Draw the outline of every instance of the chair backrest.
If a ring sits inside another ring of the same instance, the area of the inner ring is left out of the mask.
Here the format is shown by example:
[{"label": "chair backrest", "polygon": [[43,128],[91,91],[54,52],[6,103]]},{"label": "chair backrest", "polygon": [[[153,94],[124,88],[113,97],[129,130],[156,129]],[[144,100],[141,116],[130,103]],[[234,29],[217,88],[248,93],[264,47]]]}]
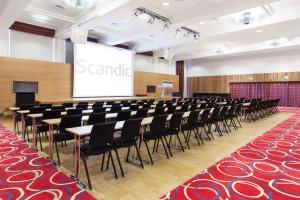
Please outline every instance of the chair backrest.
[{"label": "chair backrest", "polygon": [[211,115],[211,119],[214,119],[215,120],[219,118],[220,110],[222,108],[219,107],[215,107],[217,108],[214,108]]},{"label": "chair backrest", "polygon": [[121,142],[127,142],[125,141],[135,140],[138,135],[139,137],[140,130],[142,119],[129,119],[131,120],[126,120],[124,123],[121,134]]},{"label": "chair backrest", "polygon": [[151,106],[151,104],[147,103],[148,104],[144,104],[143,107],[145,109],[149,109]]},{"label": "chair backrest", "polygon": [[61,110],[52,110],[50,111],[44,111],[43,115],[43,119],[52,119],[61,118]]},{"label": "chair backrest", "polygon": [[134,104],[136,105],[131,105],[130,108],[131,110],[136,111],[138,110],[139,106],[140,105]]},{"label": "chair backrest", "polygon": [[197,126],[198,118],[199,120],[199,115],[200,111],[193,111],[191,112],[190,112],[187,122],[189,126]]},{"label": "chair backrest", "polygon": [[88,108],[88,104],[79,104],[76,106],[76,110],[77,109],[87,110]]},{"label": "chair backrest", "polygon": [[135,116],[135,118],[144,118],[148,116],[148,109],[141,109],[137,110],[137,112]]},{"label": "chair backrest", "polygon": [[154,115],[163,115],[164,113],[165,108],[163,107],[156,107],[154,111]]},{"label": "chair backrest", "polygon": [[190,107],[190,111],[193,111],[197,110],[197,106],[199,105],[195,104],[192,104]]},{"label": "chair backrest", "polygon": [[62,106],[52,106],[51,110],[58,110],[63,111],[64,109],[64,107]]},{"label": "chair backrest", "polygon": [[62,103],[62,106],[66,108],[68,108],[73,107],[73,103]]},{"label": "chair backrest", "polygon": [[34,107],[30,108],[30,112],[31,114],[42,113],[46,110],[46,107],[37,106],[39,107]]},{"label": "chair backrest", "polygon": [[104,147],[111,143],[113,139],[115,126],[116,123],[112,122],[114,123],[109,123],[95,124],[92,128],[89,140],[89,145],[90,143],[91,148],[99,148]]},{"label": "chair backrest", "polygon": [[168,115],[156,115],[158,116],[154,116],[151,124],[150,125],[150,130],[151,134],[156,135],[161,135],[163,132],[165,128],[166,122]]},{"label": "chair backrest", "polygon": [[200,103],[200,110],[205,109],[207,105],[206,103],[202,103],[201,105]]},{"label": "chair backrest", "polygon": [[220,116],[222,117],[225,117],[227,113],[227,111],[229,107],[228,106],[224,106],[224,108],[223,106],[220,112]]},{"label": "chair backrest", "polygon": [[105,112],[103,113],[94,113],[90,114],[87,122],[88,125],[92,125],[101,123],[105,123],[106,121],[106,117],[105,119],[106,114]]},{"label": "chair backrest", "polygon": [[104,107],[97,107],[93,109],[93,113],[101,113],[106,112],[106,108]]},{"label": "chair backrest", "polygon": [[19,109],[20,107],[20,110],[31,110],[29,109],[35,106],[32,104],[28,104],[26,105],[20,105]]},{"label": "chair backrest", "polygon": [[82,116],[80,115],[74,115],[70,116],[62,116],[60,125],[59,126],[59,131],[61,132],[65,132],[65,129],[68,128],[79,127],[81,126],[81,122]]},{"label": "chair backrest", "polygon": [[47,109],[51,109],[52,108],[52,104],[41,104],[38,106],[43,107],[45,107]]},{"label": "chair backrest", "polygon": [[131,110],[127,110],[129,111],[124,111],[118,112],[116,119],[116,121],[122,121],[127,120],[131,118]]},{"label": "chair backrest", "polygon": [[206,122],[209,117],[209,116],[211,109],[210,108],[208,109],[203,110],[201,117],[201,120],[200,118],[201,122]]},{"label": "chair backrest", "polygon": [[187,112],[189,108],[189,105],[188,104],[184,104],[184,106],[183,104],[180,110],[182,112]]},{"label": "chair backrest", "polygon": [[131,103],[127,102],[123,102],[122,105],[124,107],[130,107],[131,105]]},{"label": "chair backrest", "polygon": [[179,129],[181,125],[183,114],[184,113],[179,112],[181,113],[174,113],[171,118],[169,124],[169,130],[179,130]]},{"label": "chair backrest", "polygon": [[93,104],[93,108],[99,107],[103,107],[104,103],[105,102],[96,102]]},{"label": "chair backrest", "polygon": [[111,113],[119,113],[117,112],[121,111],[122,107],[120,106],[112,106],[110,112]]},{"label": "chair backrest", "polygon": [[67,110],[67,115],[81,115],[82,113],[82,109],[71,109]]}]

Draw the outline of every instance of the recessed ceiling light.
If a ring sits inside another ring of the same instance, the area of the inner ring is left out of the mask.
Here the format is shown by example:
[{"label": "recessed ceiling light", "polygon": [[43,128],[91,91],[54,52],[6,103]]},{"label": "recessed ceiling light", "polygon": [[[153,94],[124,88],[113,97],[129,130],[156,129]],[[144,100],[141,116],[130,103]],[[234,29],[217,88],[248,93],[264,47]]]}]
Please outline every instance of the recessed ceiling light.
[{"label": "recessed ceiling light", "polygon": [[260,30],[255,31],[258,33],[259,33],[263,32]]},{"label": "recessed ceiling light", "polygon": [[204,25],[206,23],[202,21],[201,22],[200,20],[199,25]]},{"label": "recessed ceiling light", "polygon": [[81,9],[88,9],[93,7],[94,5],[95,7],[96,1],[97,0],[65,0],[65,1],[67,4],[68,5],[74,8]]},{"label": "recessed ceiling light", "polygon": [[166,7],[169,6],[170,6],[170,2],[163,2],[162,5]]},{"label": "recessed ceiling light", "polygon": [[32,17],[34,20],[41,22],[45,22],[50,20],[51,19],[47,16],[40,14],[33,14]]}]

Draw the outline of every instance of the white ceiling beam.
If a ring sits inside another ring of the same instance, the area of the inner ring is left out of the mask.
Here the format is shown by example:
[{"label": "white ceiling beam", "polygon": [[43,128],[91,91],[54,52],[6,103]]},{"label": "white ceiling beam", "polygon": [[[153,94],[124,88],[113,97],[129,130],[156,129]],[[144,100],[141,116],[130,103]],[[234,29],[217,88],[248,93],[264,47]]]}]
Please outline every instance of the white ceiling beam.
[{"label": "white ceiling beam", "polygon": [[[197,7],[197,6],[179,13],[172,17],[171,18],[172,23],[173,21],[172,27],[176,28],[195,22],[209,20],[229,14],[241,11],[242,10],[246,10],[255,7],[264,5],[272,2],[279,1],[277,0],[253,0],[249,1],[233,0],[229,0],[218,4],[214,4],[204,7]],[[106,44],[110,45],[114,45],[132,41],[144,37],[148,34],[157,31],[155,28],[145,30],[141,29],[138,31],[128,31],[121,36],[111,37],[106,39]]]},{"label": "white ceiling beam", "polygon": [[62,15],[52,12],[38,8],[30,6],[29,5],[26,9],[27,11],[32,12],[38,14],[44,15],[49,17],[54,18],[67,22],[74,23],[76,22],[75,19],[67,16]]},{"label": "white ceiling beam", "polygon": [[[26,8],[30,3],[33,0],[7,0],[7,1],[4,5],[3,3],[4,8],[1,9],[0,16],[0,27],[6,29],[10,28],[10,27],[23,13]],[[3,1],[0,4],[2,6]]]}]

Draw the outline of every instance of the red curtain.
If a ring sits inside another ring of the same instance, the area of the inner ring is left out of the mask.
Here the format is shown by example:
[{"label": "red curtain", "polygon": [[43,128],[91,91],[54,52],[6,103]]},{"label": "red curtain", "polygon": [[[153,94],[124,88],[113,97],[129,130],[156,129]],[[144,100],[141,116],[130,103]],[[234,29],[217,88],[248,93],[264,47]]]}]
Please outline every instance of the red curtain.
[{"label": "red curtain", "polygon": [[295,107],[300,107],[300,82],[270,82],[266,83],[231,83],[230,86],[230,92],[232,97],[237,98],[248,98],[246,99],[255,98],[261,98],[265,100],[270,99],[281,99],[279,104],[280,106]]},{"label": "red curtain", "polygon": [[179,93],[180,91],[183,95],[184,87],[184,61],[177,61],[176,64],[176,75],[180,76],[179,77]]}]

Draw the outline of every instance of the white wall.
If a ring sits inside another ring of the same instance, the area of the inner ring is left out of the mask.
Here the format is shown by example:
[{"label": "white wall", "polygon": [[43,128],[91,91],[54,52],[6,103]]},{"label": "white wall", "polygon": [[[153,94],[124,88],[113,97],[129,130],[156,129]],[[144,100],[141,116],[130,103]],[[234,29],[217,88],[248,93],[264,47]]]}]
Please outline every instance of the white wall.
[{"label": "white wall", "polygon": [[284,72],[289,72],[300,71],[300,50],[288,50],[288,51],[260,54],[244,56],[238,56],[222,58],[215,58],[192,60],[188,61],[187,72],[187,77],[200,76],[209,76],[222,75],[245,74],[261,73]]},{"label": "white wall", "polygon": [[64,63],[65,61],[65,40],[63,39],[47,37],[28,33],[22,32],[6,29],[0,29],[0,56],[21,58],[28,59],[47,61],[61,62]]},{"label": "white wall", "polygon": [[172,74],[176,74],[176,70],[175,63],[174,61],[170,61],[158,58],[148,56],[140,55],[136,54],[138,55],[135,55],[134,68],[134,70],[139,71],[151,72],[155,73]]}]

